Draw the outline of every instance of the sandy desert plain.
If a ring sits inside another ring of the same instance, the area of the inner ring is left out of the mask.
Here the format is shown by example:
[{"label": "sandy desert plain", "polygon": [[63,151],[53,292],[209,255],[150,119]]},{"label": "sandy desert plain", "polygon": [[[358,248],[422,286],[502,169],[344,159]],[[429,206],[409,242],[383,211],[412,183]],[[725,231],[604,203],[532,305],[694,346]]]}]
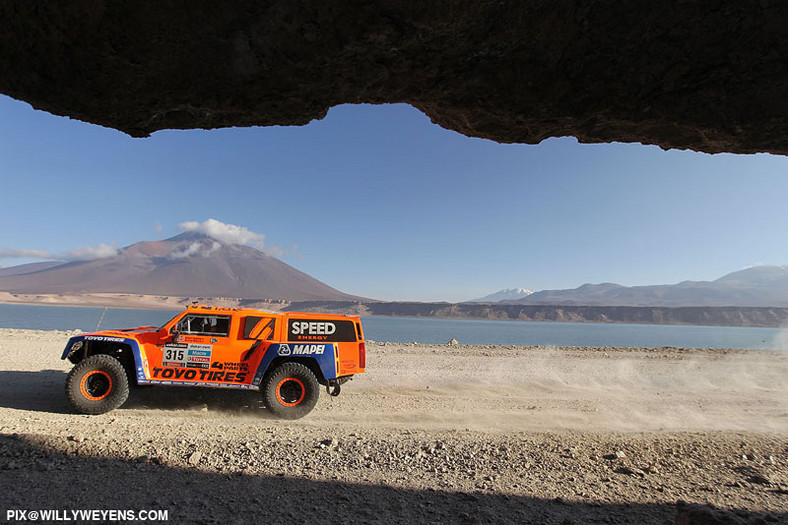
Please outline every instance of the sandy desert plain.
[{"label": "sandy desert plain", "polygon": [[690,349],[566,348],[368,343],[368,372],[351,381],[336,399],[323,394],[314,412],[295,422],[273,420],[261,408],[257,392],[151,387],[135,389],[123,408],[98,417],[72,414],[63,393],[68,364],[59,358],[69,332],[2,329],[0,335],[0,513],[18,509],[73,509],[168,510],[169,523],[524,523],[547,524],[623,523],[788,523],[788,351]]}]

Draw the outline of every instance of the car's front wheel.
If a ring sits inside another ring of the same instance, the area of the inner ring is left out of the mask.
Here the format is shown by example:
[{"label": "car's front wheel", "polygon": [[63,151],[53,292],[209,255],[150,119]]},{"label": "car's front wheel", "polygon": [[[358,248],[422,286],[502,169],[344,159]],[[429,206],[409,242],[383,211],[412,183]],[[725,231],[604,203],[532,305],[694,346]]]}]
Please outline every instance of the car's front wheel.
[{"label": "car's front wheel", "polygon": [[67,376],[66,385],[66,392],[70,403],[77,412],[88,414],[101,414],[118,408],[127,400],[129,393],[129,382],[123,365],[114,357],[102,354],[88,357],[75,365]]},{"label": "car's front wheel", "polygon": [[269,411],[279,418],[288,419],[299,419],[309,413],[317,403],[319,395],[319,384],[313,372],[307,367],[301,363],[289,362],[279,366],[268,375],[264,381],[262,391],[264,404]]}]

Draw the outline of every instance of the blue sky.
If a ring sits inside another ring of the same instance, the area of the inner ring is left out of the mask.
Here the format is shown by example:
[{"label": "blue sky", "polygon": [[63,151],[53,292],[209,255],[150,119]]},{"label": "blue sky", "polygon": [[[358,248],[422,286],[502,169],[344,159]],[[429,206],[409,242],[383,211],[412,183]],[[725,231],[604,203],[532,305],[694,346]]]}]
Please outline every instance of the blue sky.
[{"label": "blue sky", "polygon": [[37,260],[16,251],[31,250],[61,254],[107,245],[119,248],[143,240],[163,239],[179,233],[178,224],[212,218],[265,235],[265,246],[289,264],[345,292],[387,300],[469,300],[510,286],[536,289],[573,288],[587,282],[615,282],[626,285],[665,284],[688,280],[710,280],[754,264],[788,264],[788,158],[769,155],[711,155],[632,144],[583,145],[572,138],[550,139],[539,145],[505,145],[464,136],[438,127],[416,109],[406,105],[349,105],[333,108],[325,119],[300,127],[243,128],[158,132],[146,139],[133,139],[117,131],[33,110],[29,105],[0,95],[0,267]]}]

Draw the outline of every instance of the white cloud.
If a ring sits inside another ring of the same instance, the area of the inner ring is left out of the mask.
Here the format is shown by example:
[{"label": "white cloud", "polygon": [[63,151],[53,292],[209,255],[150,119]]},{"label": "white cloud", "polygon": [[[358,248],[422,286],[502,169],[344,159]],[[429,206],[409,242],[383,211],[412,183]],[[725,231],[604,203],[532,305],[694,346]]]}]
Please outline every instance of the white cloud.
[{"label": "white cloud", "polygon": [[[224,243],[249,245],[258,249],[269,255],[276,256],[288,255],[290,251],[277,247],[265,247],[265,234],[254,232],[245,227],[224,223],[212,218],[202,222],[191,221],[181,223],[177,226],[181,231],[201,233]],[[118,249],[110,244],[100,244],[96,246],[89,246],[72,249],[61,253],[56,253],[44,250],[22,249],[14,249],[7,247],[0,247],[0,259],[31,259],[77,261],[93,260],[111,257],[117,255]],[[222,246],[218,243],[214,243],[209,247],[204,247],[199,243],[192,243],[185,249],[168,256],[175,259],[189,257],[197,254],[207,257]],[[162,229],[160,223],[156,223],[156,230]]]},{"label": "white cloud", "polygon": [[50,260],[80,261],[85,260],[91,260],[111,257],[117,254],[117,249],[111,245],[101,244],[92,248],[91,246],[78,248],[73,249],[63,253],[57,253],[41,250],[21,250],[4,247],[0,248],[0,259],[11,258],[26,258]]},{"label": "white cloud", "polygon": [[0,250],[0,259],[9,258],[25,258],[48,259],[54,259],[58,257],[50,252],[39,250],[23,250],[13,249],[6,247],[2,247]]},{"label": "white cloud", "polygon": [[217,242],[214,242],[209,250],[204,253],[203,256],[207,257],[220,248],[221,248],[221,244]]},{"label": "white cloud", "polygon": [[198,242],[196,242],[191,244],[186,248],[182,250],[171,253],[167,258],[174,259],[186,258],[196,254],[199,252],[202,245]]},{"label": "white cloud", "polygon": [[197,255],[204,257],[207,257],[217,250],[221,248],[221,243],[217,242],[213,242],[211,246],[207,247],[203,244],[199,242],[194,242],[182,250],[176,251],[168,255],[168,259],[179,259],[191,257]]},{"label": "white cloud", "polygon": [[115,247],[107,244],[101,244],[94,247],[83,247],[70,250],[58,258],[76,261],[100,259],[115,256],[118,251]]},{"label": "white cloud", "polygon": [[194,221],[179,223],[178,228],[183,231],[202,233],[220,241],[230,244],[245,244],[263,250],[264,246],[265,235],[254,232],[245,227],[236,225],[223,223],[215,219],[211,218],[201,223]]}]

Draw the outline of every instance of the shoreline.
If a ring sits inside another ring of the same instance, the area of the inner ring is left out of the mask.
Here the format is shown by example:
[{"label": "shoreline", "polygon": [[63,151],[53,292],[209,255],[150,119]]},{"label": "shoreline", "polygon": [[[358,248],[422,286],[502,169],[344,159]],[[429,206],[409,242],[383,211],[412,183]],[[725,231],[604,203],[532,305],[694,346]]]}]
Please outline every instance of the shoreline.
[{"label": "shoreline", "polygon": [[0,292],[0,304],[13,305],[71,307],[141,309],[160,310],[177,309],[183,306],[180,302],[184,298],[173,298],[165,296],[151,296],[132,294],[95,294],[73,295],[49,294],[15,294],[8,292]]},{"label": "shoreline", "polygon": [[788,326],[788,308],[776,307],[694,306],[598,306],[477,303],[365,302],[331,301],[288,301],[280,299],[249,299],[225,297],[194,297],[108,293],[72,294],[17,294],[0,291],[0,304],[15,305],[111,308],[150,310],[180,310],[194,302],[219,306],[281,311],[291,311],[359,315],[367,317],[389,317],[427,319],[570,323],[686,326],[783,328]]},{"label": "shoreline", "polygon": [[[602,353],[603,357],[613,358],[630,354],[637,354],[651,358],[670,358],[685,359],[691,357],[705,356],[709,358],[720,358],[738,355],[751,357],[755,355],[773,356],[783,360],[788,360],[788,354],[778,349],[695,347],[664,346],[660,347],[625,346],[597,346],[541,345],[491,344],[452,344],[381,341],[366,339],[367,351],[404,354],[439,351],[443,356],[462,355],[470,353],[486,357],[510,357],[522,354],[554,352],[577,355],[597,356]],[[88,333],[79,329],[59,330],[55,329],[5,328],[0,326],[0,338],[29,335],[37,338],[66,337]]]}]

